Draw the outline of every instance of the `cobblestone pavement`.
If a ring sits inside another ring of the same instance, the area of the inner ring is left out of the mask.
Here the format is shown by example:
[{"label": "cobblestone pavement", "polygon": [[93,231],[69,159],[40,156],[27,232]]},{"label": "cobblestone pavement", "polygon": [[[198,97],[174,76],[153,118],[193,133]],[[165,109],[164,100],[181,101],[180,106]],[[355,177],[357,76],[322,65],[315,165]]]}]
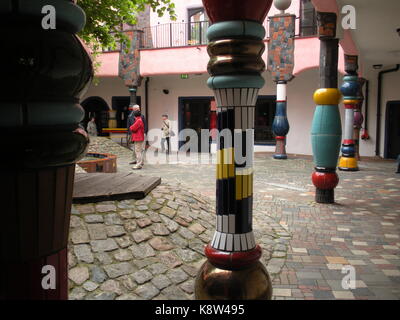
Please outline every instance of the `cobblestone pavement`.
[{"label": "cobblestone pavement", "polygon": [[[400,299],[400,238],[399,234],[400,204],[400,176],[395,174],[395,163],[384,161],[361,161],[359,172],[339,172],[340,182],[336,192],[336,205],[321,205],[314,202],[314,188],[310,181],[313,165],[311,160],[295,158],[286,161],[272,160],[271,155],[257,154],[255,158],[255,177],[254,226],[256,239],[264,249],[263,260],[273,279],[274,299]],[[176,202],[182,194],[203,205],[208,207],[199,210],[209,219],[204,219],[205,225],[195,217],[188,226],[178,224],[180,229],[167,235],[156,235],[171,242],[174,248],[166,251],[176,255],[182,264],[162,273],[172,283],[165,289],[155,288],[152,266],[165,263],[159,259],[166,252],[152,248],[149,238],[141,245],[154,250],[154,256],[143,258],[144,264],[134,255],[136,247],[140,245],[135,240],[131,231],[124,226],[125,231],[132,244],[125,248],[113,246],[113,250],[105,253],[111,258],[107,261],[102,260],[94,239],[87,239],[87,244],[72,243],[70,252],[73,270],[82,276],[71,280],[71,298],[165,298],[169,299],[176,298],[173,293],[182,291],[190,299],[195,270],[204,259],[200,245],[209,241],[214,220],[213,211],[215,180],[215,169],[213,164],[194,165],[183,159],[174,157],[169,164],[154,165],[146,164],[139,174],[160,175],[164,183],[143,201],[161,202],[164,196],[163,208],[154,211],[163,217],[161,210],[168,207],[168,201]],[[130,170],[129,161],[131,151],[99,138],[92,145],[92,150],[118,154],[118,167],[120,171]],[[187,241],[182,243],[172,241],[175,234],[181,236],[180,230],[190,230],[193,224],[199,224],[206,229],[192,239],[181,238]],[[356,277],[356,289],[346,290],[342,285],[342,279],[347,275],[341,272],[344,266],[354,266]],[[106,272],[120,267],[109,267],[123,263],[117,258],[119,251],[132,253],[133,257],[127,260],[131,266],[127,274]],[[81,225],[72,226],[72,232],[81,229],[86,230],[90,238],[89,223],[85,222],[85,213],[75,206],[73,220],[80,221]],[[135,207],[125,224],[136,222],[136,231],[155,232],[152,225],[141,227],[137,224],[142,216],[136,216],[138,203],[132,203]],[[79,260],[75,254],[75,246],[86,245],[86,251],[91,253],[94,260],[90,262]],[[181,249],[198,255],[196,261],[187,262],[178,253]],[[93,268],[104,270],[105,277],[102,283],[93,281]],[[185,280],[177,284],[170,275],[171,270],[183,270],[187,277],[178,271]],[[149,279],[142,283],[136,281],[133,274],[146,271]],[[100,215],[120,215],[125,210],[116,202],[116,212],[100,213]],[[178,206],[174,219],[179,218],[179,210],[190,208],[191,202]],[[127,278],[132,279],[133,289],[126,288]],[[113,240],[112,236],[103,234],[103,242]],[[197,251],[192,246],[191,241],[197,244]],[[192,274],[183,267],[191,267]],[[174,199],[168,199],[172,192]],[[162,219],[161,224],[168,228]],[[104,228],[110,227],[104,222]]]}]

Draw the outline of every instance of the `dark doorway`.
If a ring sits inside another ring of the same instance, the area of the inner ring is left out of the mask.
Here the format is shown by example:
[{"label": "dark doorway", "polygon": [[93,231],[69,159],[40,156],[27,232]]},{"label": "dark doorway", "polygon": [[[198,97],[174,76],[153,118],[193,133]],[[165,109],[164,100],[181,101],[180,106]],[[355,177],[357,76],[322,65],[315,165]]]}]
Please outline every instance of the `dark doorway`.
[{"label": "dark doorway", "polygon": [[[128,109],[130,102],[130,96],[113,96],[112,99],[112,109],[117,111],[116,112],[116,116],[117,127],[120,128],[126,128],[127,126],[127,118],[129,114],[129,110]],[[140,107],[141,105],[141,97],[137,95],[137,103]]]},{"label": "dark doorway", "polygon": [[392,159],[396,159],[400,153],[400,101],[391,101],[387,103],[386,114],[386,123],[385,146],[385,158]]},{"label": "dark doorway", "polygon": [[97,131],[99,136],[104,136],[109,134],[102,134],[102,129],[108,127],[109,113],[109,107],[106,101],[102,98],[97,96],[86,98],[81,104],[85,111],[85,115],[84,119],[81,123],[86,130],[88,123],[93,115],[95,118],[96,125],[97,127]]},{"label": "dark doorway", "polygon": [[276,96],[259,96],[257,101],[255,113],[254,134],[255,135],[254,139],[256,145],[274,145],[276,144],[272,128],[273,121],[275,116],[276,102]]},{"label": "dark doorway", "polygon": [[[196,131],[198,135],[198,143],[199,141],[198,151],[202,150],[201,145],[201,129],[217,129],[217,124],[216,105],[213,97],[180,97],[179,100],[180,109],[179,112],[179,130],[188,129],[192,129]],[[184,141],[180,141],[179,144],[180,147],[186,142]]]}]

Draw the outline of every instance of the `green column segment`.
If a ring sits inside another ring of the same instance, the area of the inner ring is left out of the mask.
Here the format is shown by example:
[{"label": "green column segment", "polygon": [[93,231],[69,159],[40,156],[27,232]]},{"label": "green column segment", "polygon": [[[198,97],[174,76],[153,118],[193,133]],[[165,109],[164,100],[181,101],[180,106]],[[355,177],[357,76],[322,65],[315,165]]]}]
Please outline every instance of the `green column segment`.
[{"label": "green column segment", "polygon": [[340,113],[337,106],[329,105],[318,105],[315,111],[312,124],[311,135],[312,148],[314,157],[314,162],[317,167],[335,168],[337,164],[337,160],[340,150],[342,131]]}]

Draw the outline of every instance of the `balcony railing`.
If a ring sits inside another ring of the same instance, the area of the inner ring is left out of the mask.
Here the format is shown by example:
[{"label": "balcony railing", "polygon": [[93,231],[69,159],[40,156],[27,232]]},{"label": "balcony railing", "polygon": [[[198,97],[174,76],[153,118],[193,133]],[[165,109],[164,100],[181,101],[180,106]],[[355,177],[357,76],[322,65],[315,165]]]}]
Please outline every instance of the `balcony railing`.
[{"label": "balcony railing", "polygon": [[144,28],[142,47],[144,49],[160,48],[177,47],[199,45],[205,45],[208,43],[206,35],[209,25],[209,21],[199,21],[201,22],[181,23],[174,23],[160,24],[155,26]]},{"label": "balcony railing", "polygon": [[[199,21],[201,22],[181,23],[172,23],[162,24],[142,29],[144,30],[141,49],[150,49],[165,48],[190,46],[207,45],[208,41],[206,36],[209,25],[209,21]],[[301,23],[300,17],[296,17],[296,37],[312,36],[316,35],[316,26],[305,23]],[[263,23],[266,30],[266,39],[269,39],[269,18]]]},{"label": "balcony railing", "polygon": [[[161,24],[143,29],[140,49],[155,49],[177,47],[195,46],[208,44],[207,36],[207,32],[209,25],[209,21],[199,21],[201,22],[181,23],[173,23]],[[298,16],[296,19],[295,32],[296,38],[314,36],[318,33],[317,32],[316,22],[310,19],[301,20]],[[266,30],[266,35],[265,39],[269,39],[269,19],[266,19],[263,25]],[[119,44],[115,50],[104,48],[103,52],[120,51],[120,46]]]}]

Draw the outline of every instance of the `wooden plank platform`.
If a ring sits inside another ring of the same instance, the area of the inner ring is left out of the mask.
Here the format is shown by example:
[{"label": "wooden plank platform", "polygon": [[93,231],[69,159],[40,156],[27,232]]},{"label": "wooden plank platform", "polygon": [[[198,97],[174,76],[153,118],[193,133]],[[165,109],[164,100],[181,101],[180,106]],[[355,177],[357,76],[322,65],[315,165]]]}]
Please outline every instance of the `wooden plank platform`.
[{"label": "wooden plank platform", "polygon": [[76,173],[73,194],[73,203],[93,203],[103,201],[133,199],[142,199],[150,192],[161,183],[161,177],[155,177],[145,176],[133,173]]}]

